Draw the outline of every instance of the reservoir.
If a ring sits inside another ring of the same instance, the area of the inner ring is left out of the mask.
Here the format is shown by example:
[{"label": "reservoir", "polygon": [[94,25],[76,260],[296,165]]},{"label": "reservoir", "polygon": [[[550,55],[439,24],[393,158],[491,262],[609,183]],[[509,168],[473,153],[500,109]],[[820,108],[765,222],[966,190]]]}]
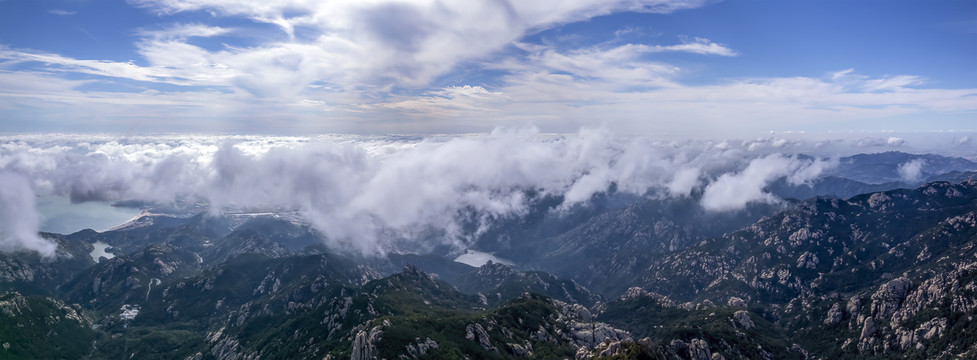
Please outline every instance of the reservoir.
[{"label": "reservoir", "polygon": [[496,263],[500,263],[506,265],[514,265],[513,262],[508,260],[499,258],[490,253],[483,252],[472,250],[467,250],[466,253],[461,255],[454,259],[454,261],[475,267],[480,267],[490,260]]},{"label": "reservoir", "polygon": [[113,258],[114,254],[107,252],[106,249],[111,245],[100,241],[93,243],[94,249],[90,254],[90,255],[95,262],[99,262],[99,258],[103,256],[109,259]]}]

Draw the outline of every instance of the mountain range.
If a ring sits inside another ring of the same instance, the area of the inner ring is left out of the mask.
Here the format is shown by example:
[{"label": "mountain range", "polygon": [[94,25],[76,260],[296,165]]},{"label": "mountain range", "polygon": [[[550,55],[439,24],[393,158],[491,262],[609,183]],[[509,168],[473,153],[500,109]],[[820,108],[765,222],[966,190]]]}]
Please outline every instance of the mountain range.
[{"label": "mountain range", "polygon": [[[31,252],[0,253],[0,358],[19,359],[509,359],[742,359],[883,358],[942,359],[977,357],[977,201],[977,164],[964,159],[929,155],[884,153],[843,157],[832,171],[807,184],[773,183],[765,188],[780,201],[752,203],[740,211],[714,212],[700,206],[702,191],[676,198],[620,194],[611,189],[584,204],[562,209],[560,197],[526,194],[533,202],[529,212],[518,218],[498,218],[486,232],[472,232],[471,249],[502,258],[474,267],[455,261],[459,249],[440,247],[421,254],[406,246],[374,258],[327,247],[326,236],[308,224],[286,215],[148,215],[117,229],[101,232],[85,230],[70,234],[40,234],[58,245],[56,258],[43,258]],[[915,161],[925,165],[912,180],[899,168]],[[107,244],[113,257],[91,258],[95,244]]]}]

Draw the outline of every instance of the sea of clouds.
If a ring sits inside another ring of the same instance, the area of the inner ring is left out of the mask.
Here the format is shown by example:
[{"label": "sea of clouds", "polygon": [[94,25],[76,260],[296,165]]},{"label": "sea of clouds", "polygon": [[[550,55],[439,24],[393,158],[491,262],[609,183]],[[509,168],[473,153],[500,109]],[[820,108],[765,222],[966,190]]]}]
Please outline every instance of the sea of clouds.
[{"label": "sea of clouds", "polygon": [[[838,156],[864,149],[863,140],[815,142],[770,137],[745,141],[666,141],[618,136],[602,130],[587,129],[566,135],[543,134],[534,128],[500,129],[487,134],[413,137],[328,135],[305,137],[178,135],[131,136],[58,134],[15,135],[0,137],[0,251],[32,250],[48,256],[54,253],[55,245],[39,236],[35,197],[61,196],[74,202],[140,200],[168,204],[189,200],[207,203],[211,214],[242,208],[287,209],[297,211],[328,238],[331,245],[373,255],[388,250],[389,233],[408,240],[433,229],[439,231],[442,244],[462,246],[472,240],[461,224],[474,222],[483,230],[497,219],[525,215],[534,196],[559,196],[564,202],[555,211],[583,203],[613,187],[618,192],[651,197],[686,197],[700,191],[699,204],[709,211],[735,211],[752,202],[775,202],[780,200],[763,189],[775,180],[797,185],[810,182],[837,165]],[[909,163],[900,168],[906,177],[918,177],[922,163]],[[900,147],[901,139],[871,140]]]}]

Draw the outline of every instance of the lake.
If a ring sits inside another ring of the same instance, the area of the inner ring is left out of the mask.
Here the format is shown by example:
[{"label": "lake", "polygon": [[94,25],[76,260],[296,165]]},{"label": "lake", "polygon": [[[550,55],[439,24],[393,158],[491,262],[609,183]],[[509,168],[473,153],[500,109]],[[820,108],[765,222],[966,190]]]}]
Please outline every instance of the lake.
[{"label": "lake", "polygon": [[70,234],[85,229],[92,229],[98,231],[103,231],[119,225],[123,224],[142,213],[142,209],[117,206],[112,206],[112,202],[96,201],[91,201],[80,203],[72,203],[69,199],[61,197],[38,197],[37,202],[37,209],[40,215],[40,231],[62,234]]}]

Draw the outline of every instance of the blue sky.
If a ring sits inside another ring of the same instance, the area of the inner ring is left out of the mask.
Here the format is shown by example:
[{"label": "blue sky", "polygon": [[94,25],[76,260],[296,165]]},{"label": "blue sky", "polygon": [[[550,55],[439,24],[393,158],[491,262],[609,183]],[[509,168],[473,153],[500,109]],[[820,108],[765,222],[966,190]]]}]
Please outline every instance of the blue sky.
[{"label": "blue sky", "polygon": [[0,132],[91,131],[103,132],[348,133],[379,134],[481,132],[500,126],[536,126],[546,132],[572,132],[581,127],[603,127],[618,133],[690,137],[748,137],[771,132],[903,132],[974,131],[977,120],[977,1],[702,1],[698,0],[604,1],[429,1],[89,0],[0,0]]}]

